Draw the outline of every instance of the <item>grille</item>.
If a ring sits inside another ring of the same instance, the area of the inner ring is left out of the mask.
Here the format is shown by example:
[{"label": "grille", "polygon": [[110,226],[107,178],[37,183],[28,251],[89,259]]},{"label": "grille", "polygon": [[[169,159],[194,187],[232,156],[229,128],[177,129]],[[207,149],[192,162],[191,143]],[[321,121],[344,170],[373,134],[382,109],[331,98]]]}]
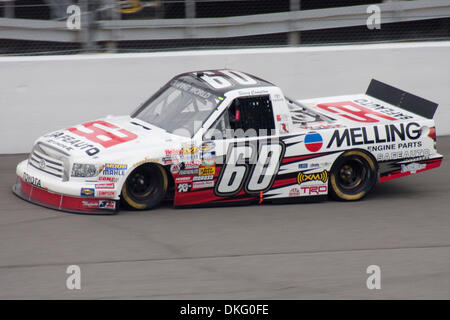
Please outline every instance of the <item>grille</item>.
[{"label": "grille", "polygon": [[39,143],[34,146],[34,147],[30,155],[29,160],[29,164],[35,168],[48,174],[59,178],[66,182],[68,177],[65,163],[69,161],[66,153],[59,150],[53,147]]}]

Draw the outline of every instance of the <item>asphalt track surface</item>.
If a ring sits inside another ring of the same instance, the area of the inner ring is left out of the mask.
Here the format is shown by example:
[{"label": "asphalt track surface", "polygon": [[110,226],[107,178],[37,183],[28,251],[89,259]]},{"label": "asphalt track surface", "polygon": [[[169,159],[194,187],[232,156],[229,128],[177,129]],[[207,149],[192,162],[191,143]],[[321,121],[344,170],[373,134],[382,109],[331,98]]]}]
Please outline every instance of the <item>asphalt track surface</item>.
[{"label": "asphalt track surface", "polygon": [[[23,201],[12,194],[11,187],[15,181],[15,164],[27,155],[0,155],[0,299],[114,299],[118,298],[149,299],[409,299],[450,299],[450,163],[450,137],[438,137],[438,149],[446,158],[440,168],[378,185],[372,194],[361,202],[345,203],[328,201],[319,203],[251,206],[226,208],[174,209],[168,206],[145,212],[124,211],[114,216],[93,216],[70,214],[46,209]],[[66,285],[66,267],[74,264],[81,267],[81,290],[67,290]],[[381,269],[381,290],[368,290],[366,267],[377,264]]]}]

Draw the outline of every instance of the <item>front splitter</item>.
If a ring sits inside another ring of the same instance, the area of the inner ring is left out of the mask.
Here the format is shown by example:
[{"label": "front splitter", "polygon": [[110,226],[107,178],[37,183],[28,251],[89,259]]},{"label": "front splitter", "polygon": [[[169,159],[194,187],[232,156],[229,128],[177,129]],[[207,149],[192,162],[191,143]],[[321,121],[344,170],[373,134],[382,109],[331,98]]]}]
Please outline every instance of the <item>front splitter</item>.
[{"label": "front splitter", "polygon": [[75,197],[51,192],[41,188],[32,185],[19,178],[15,185],[13,185],[12,190],[15,195],[26,201],[40,206],[55,210],[71,213],[95,215],[112,215],[117,213],[119,204],[117,200],[91,198]]}]

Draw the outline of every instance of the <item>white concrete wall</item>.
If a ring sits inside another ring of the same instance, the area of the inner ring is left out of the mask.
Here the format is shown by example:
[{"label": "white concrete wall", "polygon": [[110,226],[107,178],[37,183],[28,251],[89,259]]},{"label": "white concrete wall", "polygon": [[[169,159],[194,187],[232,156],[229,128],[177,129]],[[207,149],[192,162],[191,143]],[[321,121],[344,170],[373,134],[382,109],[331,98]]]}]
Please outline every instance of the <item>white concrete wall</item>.
[{"label": "white concrete wall", "polygon": [[68,56],[24,57],[0,57],[0,154],[29,152],[35,138],[47,132],[110,114],[128,114],[172,77],[178,73],[203,69],[233,68],[254,74],[279,85],[288,96],[297,99],[365,92],[371,77],[441,104],[435,116],[438,135],[450,134],[450,42],[428,42],[420,43],[334,46],[302,48],[257,49],[175,52],[140,54],[103,54]]}]

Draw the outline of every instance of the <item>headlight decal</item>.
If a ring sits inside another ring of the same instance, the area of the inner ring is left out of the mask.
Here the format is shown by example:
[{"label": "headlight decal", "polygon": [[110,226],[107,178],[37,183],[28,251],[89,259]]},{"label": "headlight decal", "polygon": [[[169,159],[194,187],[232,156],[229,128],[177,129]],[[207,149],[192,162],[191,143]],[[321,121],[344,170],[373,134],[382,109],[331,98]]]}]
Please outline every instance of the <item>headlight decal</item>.
[{"label": "headlight decal", "polygon": [[88,164],[74,163],[72,167],[71,176],[74,177],[92,177],[96,176],[100,173],[99,169],[96,165],[92,164]]}]

